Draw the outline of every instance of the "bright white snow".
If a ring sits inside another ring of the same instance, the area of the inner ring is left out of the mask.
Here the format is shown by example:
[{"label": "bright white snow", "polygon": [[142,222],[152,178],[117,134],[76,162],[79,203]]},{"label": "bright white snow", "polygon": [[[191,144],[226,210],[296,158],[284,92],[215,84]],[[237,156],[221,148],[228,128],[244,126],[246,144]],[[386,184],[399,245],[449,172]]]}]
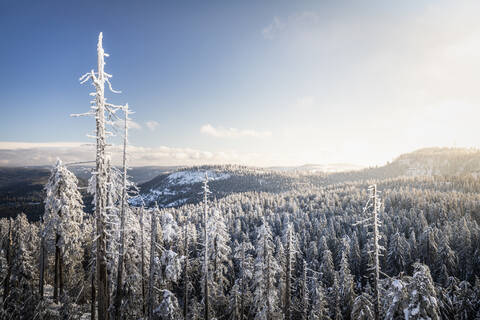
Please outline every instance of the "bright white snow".
[{"label": "bright white snow", "polygon": [[[168,178],[169,183],[177,185],[182,185],[198,183],[203,182],[205,179],[205,171],[179,171],[169,175]],[[222,180],[230,178],[229,174],[219,172],[215,171],[209,170],[207,171],[209,181],[216,180]]]}]

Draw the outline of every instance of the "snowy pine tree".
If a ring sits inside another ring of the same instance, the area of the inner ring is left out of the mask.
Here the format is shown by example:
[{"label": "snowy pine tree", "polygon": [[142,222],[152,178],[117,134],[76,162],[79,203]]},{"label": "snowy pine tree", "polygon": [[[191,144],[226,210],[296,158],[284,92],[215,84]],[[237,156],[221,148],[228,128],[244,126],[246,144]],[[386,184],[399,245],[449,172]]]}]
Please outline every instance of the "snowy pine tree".
[{"label": "snowy pine tree", "polygon": [[45,203],[44,226],[42,234],[42,239],[53,238],[55,250],[54,289],[54,297],[58,302],[58,297],[63,295],[64,287],[64,261],[70,257],[75,258],[80,248],[81,227],[83,222],[83,203],[82,198],[77,186],[78,181],[75,175],[68,170],[62,163],[61,160],[57,160],[56,164],[52,170],[50,177],[45,187],[46,194]]}]

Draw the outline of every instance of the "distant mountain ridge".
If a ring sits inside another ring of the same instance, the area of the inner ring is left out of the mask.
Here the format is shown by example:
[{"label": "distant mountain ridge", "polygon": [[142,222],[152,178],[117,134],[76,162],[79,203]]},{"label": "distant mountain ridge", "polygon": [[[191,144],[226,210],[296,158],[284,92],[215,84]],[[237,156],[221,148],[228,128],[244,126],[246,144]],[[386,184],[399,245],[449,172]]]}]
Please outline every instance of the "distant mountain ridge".
[{"label": "distant mountain ridge", "polygon": [[299,167],[281,167],[259,168],[236,166],[210,166],[183,168],[171,173],[162,174],[147,183],[140,185],[141,196],[132,200],[132,204],[151,206],[156,203],[160,206],[167,207],[173,207],[188,203],[196,203],[201,201],[202,183],[206,171],[212,178],[210,184],[214,197],[222,197],[231,193],[252,191],[263,192],[282,192],[301,186],[310,185],[319,187],[337,183],[361,181],[390,179],[405,176],[453,176],[472,175],[477,176],[480,172],[480,150],[472,149],[446,148],[425,148],[401,155],[392,162],[380,167],[365,168],[360,170],[358,166],[354,166],[355,170],[341,172],[324,170],[320,172],[321,165],[306,165]]},{"label": "distant mountain ridge", "polygon": [[[220,198],[232,193],[255,191],[277,193],[300,188],[310,185],[319,187],[334,184],[348,182],[391,179],[404,176],[460,176],[469,175],[480,177],[480,149],[446,148],[425,148],[401,155],[384,166],[364,168],[347,164],[333,165],[320,165],[310,164],[298,167],[280,167],[258,168],[235,165],[184,167],[153,166],[147,167],[135,167],[128,171],[131,179],[140,186],[140,196],[131,200],[133,204],[151,206],[156,203],[162,207],[174,207],[189,203],[196,203],[201,201],[202,184],[206,171],[210,178],[210,188],[212,192],[212,198]],[[49,167],[0,168],[0,217],[10,215],[14,216],[23,210],[31,219],[38,219],[43,212],[43,188],[50,174]],[[84,166],[72,166],[70,169],[79,177],[80,186],[85,186],[91,174],[92,167]],[[336,171],[343,166],[344,171]]]}]

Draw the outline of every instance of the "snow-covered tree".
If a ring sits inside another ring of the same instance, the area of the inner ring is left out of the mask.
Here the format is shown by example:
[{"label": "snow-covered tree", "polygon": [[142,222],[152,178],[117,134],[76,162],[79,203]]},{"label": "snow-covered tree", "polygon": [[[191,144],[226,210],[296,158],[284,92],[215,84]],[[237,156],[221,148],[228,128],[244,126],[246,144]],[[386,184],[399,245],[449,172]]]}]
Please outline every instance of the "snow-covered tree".
[{"label": "snow-covered tree", "polygon": [[310,300],[312,306],[310,310],[309,319],[314,320],[328,320],[330,319],[327,301],[325,297],[324,289],[319,281],[313,276],[311,283]]},{"label": "snow-covered tree", "polygon": [[383,308],[385,311],[385,320],[389,320],[404,319],[404,310],[408,304],[407,287],[407,283],[400,279],[390,279],[383,301]]},{"label": "snow-covered tree", "polygon": [[352,312],[353,305],[356,299],[356,295],[354,290],[354,286],[353,277],[351,274],[350,270],[347,256],[347,252],[343,251],[342,258],[340,264],[339,276],[340,296],[341,301],[343,318],[345,319],[349,319]]},{"label": "snow-covered tree", "polygon": [[160,304],[154,311],[154,315],[155,319],[164,320],[181,320],[181,315],[177,299],[173,293],[168,290],[162,290],[161,294],[162,300]]},{"label": "snow-covered tree", "polygon": [[387,252],[387,270],[390,274],[395,275],[399,274],[401,271],[405,271],[410,261],[410,245],[402,233],[396,232],[390,240]]},{"label": "snow-covered tree", "polygon": [[157,257],[155,256],[157,244],[157,224],[156,213],[158,212],[158,208],[157,210],[151,210],[151,219],[150,252],[150,265],[148,287],[148,296],[147,311],[148,319],[152,319],[154,312],[155,297],[154,288],[154,280],[156,265],[156,261]]},{"label": "snow-covered tree", "polygon": [[410,320],[417,319],[427,319],[436,320],[440,319],[438,301],[436,291],[430,273],[428,266],[418,263],[414,263],[414,273],[410,283],[409,284],[407,289],[409,298],[408,305],[404,310],[405,318]]},{"label": "snow-covered tree", "polygon": [[238,292],[239,298],[239,309],[240,319],[244,319],[246,315],[246,306],[250,306],[251,299],[251,295],[249,289],[249,285],[253,279],[254,271],[254,262],[253,257],[251,253],[254,249],[253,245],[248,241],[248,236],[247,239],[243,240],[239,245],[235,246],[234,258],[237,262],[239,267],[239,277],[235,285]]},{"label": "snow-covered tree", "polygon": [[296,240],[293,228],[291,224],[288,220],[288,215],[287,220],[284,228],[283,235],[283,239],[285,251],[285,258],[284,256],[285,264],[284,272],[285,274],[285,281],[284,314],[286,320],[290,320],[292,316],[292,280],[293,278],[292,273],[292,269],[294,268],[296,248]]},{"label": "snow-covered tree", "polygon": [[333,285],[333,280],[335,271],[334,268],[333,260],[331,251],[329,249],[325,249],[327,250],[324,250],[322,256],[322,260],[320,269],[322,276],[322,281],[325,287],[329,287]]},{"label": "snow-covered tree", "polygon": [[128,167],[127,160],[128,130],[129,117],[130,111],[127,104],[124,109],[124,121],[123,144],[122,177],[122,183],[120,205],[120,228],[119,232],[120,234],[118,256],[118,260],[116,284],[116,292],[114,304],[114,319],[120,319],[120,309],[122,300],[124,295],[123,290],[124,262],[125,244],[126,219],[128,207],[128,190],[129,186],[127,176],[127,171]]},{"label": "snow-covered tree", "polygon": [[373,303],[372,305],[371,296],[366,292],[364,292],[358,296],[355,300],[352,309],[351,315],[351,319],[360,320],[371,320],[375,319],[374,308]]},{"label": "snow-covered tree", "polygon": [[356,223],[363,223],[372,228],[371,236],[367,252],[369,256],[368,259],[369,266],[372,272],[373,288],[373,300],[375,319],[378,320],[380,316],[379,286],[380,274],[380,251],[385,249],[380,244],[381,234],[380,236],[379,228],[381,224],[379,218],[381,203],[378,193],[376,184],[368,186],[369,195],[369,199],[363,211],[365,214],[370,208],[372,211],[371,216],[364,220]]},{"label": "snow-covered tree", "polygon": [[256,309],[255,315],[255,319],[267,319],[265,320],[276,319],[280,316],[277,311],[278,309],[278,295],[275,289],[275,275],[280,271],[280,267],[273,257],[272,253],[273,249],[272,235],[268,224],[263,220],[262,224],[257,231],[257,243],[256,248],[254,296],[254,300]]},{"label": "snow-covered tree", "polygon": [[214,304],[218,313],[226,309],[227,299],[225,295],[229,289],[230,284],[229,275],[233,267],[231,259],[230,236],[227,229],[223,215],[216,207],[213,211],[209,219],[209,232],[212,236],[209,239],[209,252],[211,264],[211,271],[212,283],[211,288],[215,303]]},{"label": "snow-covered tree", "polygon": [[12,221],[11,230],[11,267],[10,276],[8,280],[11,287],[2,303],[6,314],[0,314],[1,319],[33,319],[37,302],[35,290],[38,279],[37,258],[38,260],[38,248],[36,247],[39,242],[38,233],[38,228],[34,225],[29,224],[25,214],[21,213]]},{"label": "snow-covered tree", "polygon": [[58,297],[63,295],[64,287],[64,260],[76,257],[80,247],[81,228],[83,221],[83,204],[82,197],[77,187],[78,181],[75,175],[71,172],[62,164],[61,160],[57,160],[56,164],[52,169],[50,177],[45,187],[46,195],[45,201],[44,228],[41,236],[44,242],[45,238],[54,237],[55,255],[54,282],[54,299],[58,301]]},{"label": "snow-covered tree", "polygon": [[209,212],[208,203],[208,195],[211,193],[208,186],[208,175],[205,171],[205,179],[203,185],[203,195],[204,199],[203,204],[203,216],[204,232],[203,236],[204,242],[203,268],[202,270],[203,276],[203,293],[204,315],[204,319],[209,320],[210,316],[209,301],[209,262],[209,255],[208,250],[209,246],[208,227],[208,210]]},{"label": "snow-covered tree", "polygon": [[97,56],[98,67],[97,72],[92,71],[84,75],[80,78],[81,84],[91,79],[96,92],[90,94],[96,98],[92,102],[91,111],[81,115],[94,115],[96,123],[96,167],[94,172],[95,178],[95,210],[97,239],[96,248],[96,276],[98,295],[97,311],[99,320],[106,320],[108,317],[107,312],[109,308],[109,303],[107,265],[107,229],[106,225],[108,200],[107,193],[108,168],[107,143],[107,139],[106,120],[110,118],[117,110],[123,108],[122,106],[117,106],[107,102],[105,95],[105,84],[106,82],[112,92],[117,92],[112,89],[109,80],[112,76],[104,71],[105,62],[104,58],[108,56],[103,47],[103,34],[100,32],[97,47]]}]

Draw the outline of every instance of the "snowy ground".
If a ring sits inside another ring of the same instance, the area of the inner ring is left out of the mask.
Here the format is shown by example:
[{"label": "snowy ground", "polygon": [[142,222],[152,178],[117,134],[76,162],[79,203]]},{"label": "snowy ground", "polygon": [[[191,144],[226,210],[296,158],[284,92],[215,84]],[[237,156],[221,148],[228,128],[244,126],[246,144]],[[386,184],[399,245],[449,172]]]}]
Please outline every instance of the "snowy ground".
[{"label": "snowy ground", "polygon": [[[181,185],[192,184],[202,182],[205,180],[205,171],[179,171],[169,175],[168,178],[169,183],[177,185]],[[229,174],[219,172],[210,170],[207,170],[208,178],[210,181],[215,180],[222,180],[230,178]]]}]

